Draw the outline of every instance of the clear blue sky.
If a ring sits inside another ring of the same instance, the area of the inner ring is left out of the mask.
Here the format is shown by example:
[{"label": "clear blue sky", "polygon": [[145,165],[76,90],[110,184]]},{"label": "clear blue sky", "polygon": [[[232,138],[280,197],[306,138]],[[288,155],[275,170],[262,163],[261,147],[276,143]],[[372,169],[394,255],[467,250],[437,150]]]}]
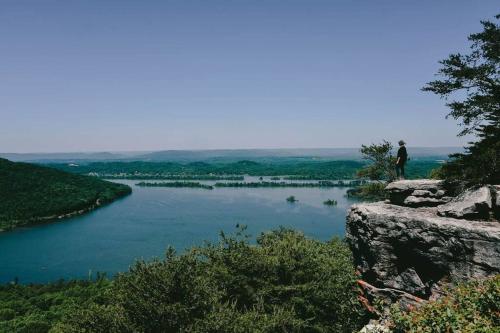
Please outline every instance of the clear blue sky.
[{"label": "clear blue sky", "polygon": [[72,0],[0,0],[0,152],[111,151],[130,150],[308,147],[354,147],[386,138],[392,142],[404,137],[410,146],[460,146],[466,142],[456,137],[458,131],[455,120],[444,118],[447,112],[442,99],[419,90],[436,72],[439,60],[456,51],[463,51],[468,45],[466,36],[481,29],[479,20],[491,18],[500,12],[499,1],[437,1],[431,0],[405,1],[227,0],[130,1]]}]

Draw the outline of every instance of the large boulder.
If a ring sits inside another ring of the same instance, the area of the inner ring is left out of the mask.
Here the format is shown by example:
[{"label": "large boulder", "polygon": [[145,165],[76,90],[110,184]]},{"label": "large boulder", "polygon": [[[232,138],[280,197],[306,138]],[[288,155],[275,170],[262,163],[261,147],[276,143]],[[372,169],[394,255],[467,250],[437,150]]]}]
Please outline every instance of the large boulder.
[{"label": "large boulder", "polygon": [[423,180],[403,180],[390,183],[385,189],[389,196],[389,199],[392,204],[411,207],[420,207],[429,206],[433,207],[447,203],[451,198],[447,197],[443,181],[437,180],[421,179]]},{"label": "large boulder", "polygon": [[493,185],[492,188],[492,193],[494,197],[493,200],[493,206],[494,216],[498,219],[500,219],[500,185]]},{"label": "large boulder", "polygon": [[452,199],[449,203],[442,205],[438,208],[438,215],[462,219],[489,219],[493,206],[492,189],[488,186],[483,186],[476,189],[470,189]]},{"label": "large boulder", "polygon": [[354,256],[355,262],[363,280],[377,288],[398,291],[427,299],[440,292],[442,286],[452,281],[463,281],[471,278],[484,277],[500,273],[500,223],[492,222],[471,221],[437,216],[437,208],[411,208],[378,202],[353,205],[347,215],[346,237]]},{"label": "large boulder", "polygon": [[445,204],[451,200],[452,198],[447,196],[437,197],[435,197],[427,195],[419,196],[413,194],[407,197],[406,197],[403,203],[404,206],[413,207],[413,208],[422,207],[433,207]]}]

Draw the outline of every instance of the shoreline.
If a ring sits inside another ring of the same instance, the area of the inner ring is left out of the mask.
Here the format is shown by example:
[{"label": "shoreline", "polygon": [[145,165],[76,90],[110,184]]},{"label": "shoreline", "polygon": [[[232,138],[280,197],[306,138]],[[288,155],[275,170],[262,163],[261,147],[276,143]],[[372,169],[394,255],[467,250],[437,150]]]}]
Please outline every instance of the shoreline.
[{"label": "shoreline", "polygon": [[112,203],[129,195],[132,193],[131,187],[130,190],[125,193],[121,193],[116,197],[110,200],[105,201],[99,198],[95,202],[89,206],[85,208],[61,214],[54,214],[49,216],[37,217],[24,220],[18,220],[10,221],[7,223],[14,223],[14,226],[10,228],[0,228],[0,233],[3,233],[13,231],[19,228],[35,226],[67,219],[73,217],[80,216]]}]

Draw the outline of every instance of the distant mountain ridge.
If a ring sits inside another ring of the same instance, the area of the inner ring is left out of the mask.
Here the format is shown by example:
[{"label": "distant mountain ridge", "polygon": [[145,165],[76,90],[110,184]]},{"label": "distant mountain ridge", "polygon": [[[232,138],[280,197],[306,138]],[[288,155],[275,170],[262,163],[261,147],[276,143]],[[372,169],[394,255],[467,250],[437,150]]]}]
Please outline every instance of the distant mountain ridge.
[{"label": "distant mountain ridge", "polygon": [[[79,162],[132,161],[164,161],[187,162],[201,161],[222,162],[233,162],[239,160],[256,160],[281,159],[314,159],[337,160],[359,160],[362,158],[358,148],[299,148],[295,149],[226,149],[204,150],[168,150],[148,152],[118,152],[60,153],[0,153],[0,157],[6,158],[13,161],[20,161],[44,163],[56,162],[65,163]],[[462,152],[464,148],[458,147],[408,147],[410,158],[423,158],[446,159],[448,155],[453,153]]]}]

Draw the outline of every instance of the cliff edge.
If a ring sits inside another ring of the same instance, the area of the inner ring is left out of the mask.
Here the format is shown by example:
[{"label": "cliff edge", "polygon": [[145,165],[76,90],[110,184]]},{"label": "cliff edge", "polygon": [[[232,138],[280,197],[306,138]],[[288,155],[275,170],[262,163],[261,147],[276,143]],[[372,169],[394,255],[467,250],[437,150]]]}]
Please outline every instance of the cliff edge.
[{"label": "cliff edge", "polygon": [[442,181],[428,180],[396,181],[386,187],[390,199],[384,202],[364,203],[351,206],[347,218],[346,237],[353,253],[356,265],[361,277],[360,284],[367,302],[373,304],[374,298],[381,298],[390,303],[397,302],[408,305],[439,297],[443,287],[451,283],[500,274],[500,224],[498,220],[499,200],[499,186],[486,186],[470,190],[457,197],[448,196]]}]

